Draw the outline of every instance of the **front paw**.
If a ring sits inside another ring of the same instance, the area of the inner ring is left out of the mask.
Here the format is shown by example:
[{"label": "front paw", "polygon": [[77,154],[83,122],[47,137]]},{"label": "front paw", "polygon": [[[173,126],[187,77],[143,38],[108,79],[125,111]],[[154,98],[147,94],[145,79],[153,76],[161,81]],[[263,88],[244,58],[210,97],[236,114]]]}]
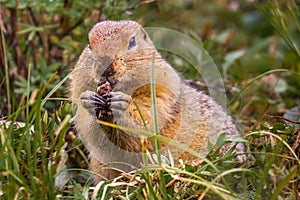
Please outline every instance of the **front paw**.
[{"label": "front paw", "polygon": [[80,95],[80,99],[83,107],[91,114],[95,116],[97,116],[97,112],[100,110],[102,110],[106,109],[107,105],[107,103],[106,99],[102,96],[99,95],[95,92],[89,91],[85,91]]},{"label": "front paw", "polygon": [[112,111],[114,118],[122,116],[123,112],[127,110],[132,99],[130,95],[125,94],[122,92],[110,92],[111,97],[109,98],[110,102],[110,107]]}]

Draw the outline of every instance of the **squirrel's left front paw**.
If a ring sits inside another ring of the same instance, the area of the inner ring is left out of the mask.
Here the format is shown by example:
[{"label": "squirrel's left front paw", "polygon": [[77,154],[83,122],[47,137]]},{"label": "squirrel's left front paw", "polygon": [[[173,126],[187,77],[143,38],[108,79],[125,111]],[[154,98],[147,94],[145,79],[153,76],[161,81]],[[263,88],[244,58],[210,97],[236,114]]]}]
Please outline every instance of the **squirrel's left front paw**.
[{"label": "squirrel's left front paw", "polygon": [[125,94],[122,92],[110,92],[111,97],[109,98],[110,102],[110,107],[112,111],[113,116],[116,117],[122,116],[123,112],[127,110],[132,99],[130,95]]}]

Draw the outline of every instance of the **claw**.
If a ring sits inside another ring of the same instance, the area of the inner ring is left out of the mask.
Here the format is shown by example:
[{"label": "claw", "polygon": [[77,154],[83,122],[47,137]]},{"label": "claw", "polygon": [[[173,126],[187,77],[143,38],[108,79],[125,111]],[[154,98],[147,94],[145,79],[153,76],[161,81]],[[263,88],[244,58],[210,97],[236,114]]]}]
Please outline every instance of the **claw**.
[{"label": "claw", "polygon": [[91,98],[91,100],[95,101],[98,105],[99,103],[104,105],[105,103],[106,105],[106,101],[104,97],[99,95],[95,93]]}]

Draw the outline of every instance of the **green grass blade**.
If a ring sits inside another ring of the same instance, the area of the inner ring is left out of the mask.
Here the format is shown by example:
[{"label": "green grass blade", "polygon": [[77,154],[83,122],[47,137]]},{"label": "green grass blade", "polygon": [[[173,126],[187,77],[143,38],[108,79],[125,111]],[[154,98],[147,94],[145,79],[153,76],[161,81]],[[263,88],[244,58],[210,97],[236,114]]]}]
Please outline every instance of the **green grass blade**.
[{"label": "green grass blade", "polygon": [[[157,115],[156,98],[155,81],[155,69],[154,65],[155,61],[155,53],[153,53],[152,58],[151,75],[151,94],[152,108],[153,120],[154,134],[157,135],[159,134],[158,126]],[[161,157],[160,148],[160,144],[158,140],[155,140],[155,148],[157,156],[158,162],[161,166]]]},{"label": "green grass blade", "polygon": [[[151,75],[151,97],[152,103],[153,123],[154,133],[157,137],[159,134],[158,124],[157,117],[157,112],[156,99],[155,80],[155,51],[152,56]],[[159,171],[160,175],[160,188],[164,197],[166,198],[167,194],[165,179],[164,180],[163,172],[161,171]],[[159,140],[155,139],[155,147],[157,158],[159,165],[163,164],[162,163],[161,158],[160,144]]]},{"label": "green grass blade", "polygon": [[255,131],[250,133],[249,133],[245,135],[245,138],[250,136],[253,135],[258,134],[262,134],[269,135],[277,139],[283,143],[294,157],[295,161],[297,161],[297,162],[300,167],[300,160],[295,152],[289,144],[283,139],[279,136],[273,133],[266,131]]},{"label": "green grass blade", "polygon": [[[256,2],[255,0],[254,4],[256,7],[269,22],[275,29],[284,41],[289,48],[294,52],[296,56],[300,59],[300,53],[299,49],[295,43],[293,36],[287,24],[286,18],[289,18],[286,13],[281,10],[280,6],[276,3],[268,1],[269,2],[264,3]],[[298,8],[296,5],[294,9],[288,9],[288,10],[292,16],[293,19],[293,15],[297,15],[299,13]],[[294,1],[291,2],[295,5]],[[298,18],[300,17],[299,15]]]},{"label": "green grass blade", "polygon": [[2,29],[0,27],[1,31],[1,38],[3,47],[4,61],[5,67],[4,65],[5,69],[5,73],[6,87],[7,99],[8,115],[10,116],[12,112],[12,108],[10,92],[10,84],[9,75],[8,66],[7,51],[6,42],[4,34]]},{"label": "green grass blade", "polygon": [[252,84],[259,79],[270,74],[276,73],[289,72],[293,72],[287,69],[273,69],[275,70],[270,70],[259,75],[252,79],[237,93],[232,99],[229,104],[230,105],[232,105],[241,94]]},{"label": "green grass blade", "polygon": [[270,199],[270,200],[274,200],[278,199],[278,197],[283,188],[288,184],[290,180],[294,178],[297,174],[298,168],[298,166],[294,166],[291,170],[289,174],[284,177],[286,178],[283,178],[281,182],[276,186],[278,187],[275,187],[275,189]]},{"label": "green grass blade", "polygon": [[[70,77],[71,73],[70,73],[65,77],[64,78],[64,79],[59,82],[45,97],[42,101],[41,106],[42,108],[44,105],[49,99],[58,89],[58,88],[62,87],[63,83],[67,81],[66,80]],[[54,76],[57,74],[52,75],[52,77],[53,77],[54,79]],[[52,80],[51,78],[48,80]]]}]

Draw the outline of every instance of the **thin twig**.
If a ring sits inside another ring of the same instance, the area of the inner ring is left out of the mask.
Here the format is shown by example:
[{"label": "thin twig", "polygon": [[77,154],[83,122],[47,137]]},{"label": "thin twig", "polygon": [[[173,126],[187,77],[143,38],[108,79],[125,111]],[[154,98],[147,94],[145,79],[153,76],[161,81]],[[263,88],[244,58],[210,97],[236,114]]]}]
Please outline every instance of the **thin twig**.
[{"label": "thin twig", "polygon": [[296,149],[300,146],[300,130],[299,128],[296,132],[297,136],[296,140],[293,145],[292,148],[296,153]]},{"label": "thin twig", "polygon": [[106,7],[107,0],[103,0],[103,1],[99,9],[98,18],[98,22],[99,22],[105,19],[102,18],[102,14],[103,14]]},{"label": "thin twig", "polygon": [[24,58],[24,56],[21,49],[19,45],[19,41],[17,33],[18,29],[17,20],[17,12],[15,8],[11,8],[13,9],[10,9],[10,16],[11,30],[12,46],[14,47],[15,53],[15,60],[17,64],[17,68],[18,74],[19,75],[23,77],[27,77],[27,70]]},{"label": "thin twig", "polygon": [[297,121],[290,120],[284,117],[278,116],[265,115],[268,116],[266,117],[278,119],[282,119],[289,122],[296,124],[300,124],[300,122],[295,122]]},{"label": "thin twig", "polygon": [[140,7],[141,5],[146,4],[152,3],[158,1],[156,0],[144,0],[134,5],[120,11],[116,13],[110,14],[112,15],[107,16],[107,20],[108,19],[114,16],[119,15],[128,11],[133,10],[134,10]]},{"label": "thin twig", "polygon": [[[2,42],[2,38],[0,38],[0,67],[2,72],[6,71],[5,70],[4,65],[5,67],[4,56],[4,48]],[[6,28],[5,27],[4,22],[2,18],[2,8],[0,11],[0,29],[1,37],[5,37],[5,35],[7,32]]]},{"label": "thin twig", "polygon": [[62,38],[68,35],[70,35],[68,34],[72,32],[72,30],[73,30],[78,26],[84,21],[85,17],[83,15],[83,17],[79,19],[76,23],[63,33],[62,33],[60,38]]},{"label": "thin twig", "polygon": [[[32,22],[35,27],[38,27],[39,26],[39,22],[37,21],[32,9],[29,7],[28,6],[27,10]],[[37,32],[37,34],[42,46],[45,46],[44,43],[42,36],[40,32]]]},{"label": "thin twig", "polygon": [[7,31],[5,27],[4,22],[2,18],[2,14],[0,11],[0,29],[1,29],[3,33],[7,33]]}]

